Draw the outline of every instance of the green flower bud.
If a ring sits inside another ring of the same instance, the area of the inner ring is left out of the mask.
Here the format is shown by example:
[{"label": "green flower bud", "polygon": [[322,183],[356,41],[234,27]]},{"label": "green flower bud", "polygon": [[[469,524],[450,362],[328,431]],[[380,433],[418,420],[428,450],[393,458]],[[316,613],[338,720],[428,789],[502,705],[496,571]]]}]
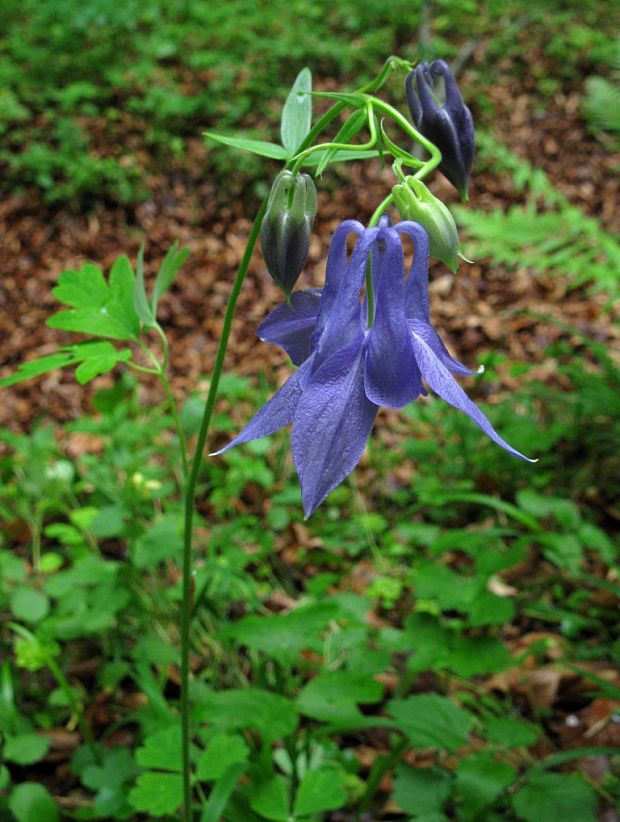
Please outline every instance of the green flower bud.
[{"label": "green flower bud", "polygon": [[429,237],[429,254],[447,265],[453,273],[457,270],[460,251],[457,229],[453,218],[447,206],[432,194],[422,181],[416,179],[412,176],[408,176],[405,182],[394,186],[392,192],[395,204],[403,220],[409,220],[420,224],[426,231]]},{"label": "green flower bud", "polygon": [[312,178],[305,174],[293,175],[291,171],[282,170],[275,178],[268,200],[267,209],[261,228],[261,249],[269,272],[273,279],[284,292],[288,299],[307,259],[312,225],[317,209],[316,189]]}]

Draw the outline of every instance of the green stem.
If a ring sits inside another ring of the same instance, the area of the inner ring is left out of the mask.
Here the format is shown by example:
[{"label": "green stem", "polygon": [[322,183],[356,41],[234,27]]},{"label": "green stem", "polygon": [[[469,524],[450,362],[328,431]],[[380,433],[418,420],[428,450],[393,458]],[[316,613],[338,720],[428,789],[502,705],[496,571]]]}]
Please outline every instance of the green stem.
[{"label": "green stem", "polygon": [[179,416],[176,402],[173,395],[169,379],[167,373],[169,362],[169,346],[167,338],[162,328],[156,323],[154,327],[162,342],[163,360],[160,364],[151,351],[151,357],[159,369],[158,376],[162,384],[168,405],[174,422],[175,428],[179,442],[183,475],[184,480],[186,481],[189,469],[187,454],[187,445],[185,433]]},{"label": "green stem", "polygon": [[139,365],[131,360],[124,363],[130,368],[141,373],[145,373],[151,375],[158,376],[160,372],[156,369]]},{"label": "green stem", "polygon": [[170,412],[172,416],[179,443],[184,481],[186,480],[189,471],[189,467],[187,455],[187,447],[185,433],[178,412],[176,402],[174,398],[169,380],[163,369],[158,375],[163,387]]},{"label": "green stem", "polygon": [[368,779],[366,790],[360,801],[357,811],[356,820],[360,819],[362,813],[367,809],[378,790],[382,779],[386,772],[392,768],[398,761],[402,753],[407,748],[408,740],[403,736],[397,743],[390,753],[377,759],[373,766]]},{"label": "green stem", "polygon": [[370,133],[370,138],[367,143],[360,144],[338,143],[334,142],[322,143],[313,145],[297,154],[295,160],[292,170],[293,174],[297,174],[307,156],[318,151],[336,151],[340,150],[357,151],[365,151],[374,147],[377,141],[377,137],[373,111],[372,102],[369,102],[366,107],[366,112],[368,120],[368,125]]},{"label": "green stem", "polygon": [[414,175],[416,179],[422,179],[431,171],[438,166],[441,161],[441,153],[438,148],[418,131],[399,111],[389,104],[378,98],[370,97],[369,99],[375,107],[389,116],[402,128],[405,133],[432,155],[429,159]]},{"label": "green stem", "polygon": [[[311,145],[323,130],[347,107],[347,103],[341,101],[333,105],[316,123],[312,128],[300,147],[301,151]],[[370,94],[378,90],[386,81],[391,72],[402,65],[409,65],[404,61],[392,54],[385,62],[381,72],[371,81],[357,90],[360,93]],[[293,161],[291,158],[286,164],[285,168],[290,168]],[[371,98],[369,102],[374,103],[374,98]]]},{"label": "green stem", "polygon": [[[58,685],[66,697],[68,702],[76,717],[84,739],[89,747],[96,763],[101,765],[101,758],[97,749],[95,741],[90,728],[85,720],[83,710],[75,698],[70,685],[64,673],[51,653],[47,650],[42,658],[54,677]],[[19,623],[8,622],[7,626],[15,633],[30,643],[41,645],[39,639],[30,631]]]},{"label": "green stem", "polygon": [[235,309],[266,210],[266,201],[264,201],[254,221],[240,266],[236,275],[226,309],[221,336],[215,360],[209,391],[202,418],[195,450],[186,484],[185,500],[183,563],[182,567],[183,585],[181,608],[181,711],[182,737],[183,787],[183,819],[187,822],[191,822],[190,724],[189,687],[189,635],[192,607],[191,585],[192,581],[191,567],[194,503],[199,472],[209,427],[215,403]]},{"label": "green stem", "polygon": [[35,517],[31,527],[32,533],[32,553],[33,569],[36,574],[40,573],[41,553],[41,537],[43,522],[43,514],[39,506],[36,506],[35,511]]},{"label": "green stem", "polygon": [[169,409],[172,416],[179,443],[184,481],[187,479],[189,468],[187,454],[187,445],[185,433],[183,428],[167,374],[169,362],[169,345],[165,333],[157,322],[154,327],[162,342],[163,359],[160,363],[155,355],[147,346],[140,342],[138,344],[148,358],[153,364],[154,368],[143,367],[131,361],[127,364],[136,370],[157,376],[162,384]]},{"label": "green stem", "polygon": [[376,226],[379,222],[380,218],[387,209],[392,205],[393,201],[393,195],[390,193],[379,205],[375,210],[368,223],[368,227]]},{"label": "green stem", "polygon": [[85,719],[83,711],[76,699],[69,683],[63,671],[54,658],[50,656],[47,660],[47,664],[49,668],[68,701],[72,709],[75,714],[82,734],[96,763],[101,765],[101,758],[97,749],[92,732]]},{"label": "green stem", "polygon": [[386,60],[381,70],[375,79],[359,89],[360,93],[369,93],[377,91],[386,81],[391,72],[399,68],[409,71],[412,67],[410,63],[395,55],[390,55]]}]

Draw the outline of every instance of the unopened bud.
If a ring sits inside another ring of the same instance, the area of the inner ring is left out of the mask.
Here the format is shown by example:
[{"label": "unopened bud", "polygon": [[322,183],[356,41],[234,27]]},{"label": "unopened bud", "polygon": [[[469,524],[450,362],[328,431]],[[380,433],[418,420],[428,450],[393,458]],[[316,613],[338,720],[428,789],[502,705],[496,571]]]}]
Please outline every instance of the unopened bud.
[{"label": "unopened bud", "polygon": [[269,273],[288,298],[307,260],[311,230],[317,207],[316,189],[312,178],[304,173],[295,175],[287,170],[283,170],[276,176],[269,196],[266,213],[261,228],[261,248]]},{"label": "unopened bud", "polygon": [[458,266],[458,258],[460,254],[458,234],[455,222],[447,206],[430,192],[423,182],[412,176],[408,176],[405,182],[395,185],[392,191],[395,204],[403,220],[413,221],[421,225],[429,236],[429,255],[441,261],[454,273]]},{"label": "unopened bud", "polygon": [[412,119],[419,131],[440,149],[442,157],[439,169],[461,194],[462,200],[466,200],[469,180],[474,155],[475,139],[472,115],[469,109],[465,104],[455,79],[448,65],[443,60],[437,60],[430,64],[422,63],[410,72],[406,79],[406,93]]}]

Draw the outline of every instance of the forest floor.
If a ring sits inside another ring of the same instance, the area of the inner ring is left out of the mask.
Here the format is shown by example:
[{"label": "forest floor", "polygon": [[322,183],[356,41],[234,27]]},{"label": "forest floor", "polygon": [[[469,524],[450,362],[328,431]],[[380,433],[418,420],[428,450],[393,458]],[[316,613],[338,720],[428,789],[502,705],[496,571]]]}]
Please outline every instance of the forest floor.
[{"label": "forest floor", "polygon": [[[176,396],[185,397],[210,370],[231,285],[257,206],[256,198],[233,195],[228,203],[205,173],[209,153],[200,136],[188,142],[186,157],[149,179],[150,198],[134,207],[110,208],[96,203],[86,214],[45,206],[36,191],[7,197],[0,204],[3,269],[0,281],[0,377],[8,375],[22,360],[52,352],[60,341],[71,341],[45,326],[45,319],[59,307],[51,293],[60,273],[90,260],[107,269],[122,252],[135,259],[141,242],[146,239],[146,277],[154,271],[175,239],[192,250],[172,292],[161,301],[161,322],[171,340],[172,383]],[[603,310],[605,294],[594,296],[553,275],[541,276],[524,267],[512,272],[482,260],[462,264],[454,277],[438,263],[431,268],[432,320],[447,342],[468,363],[488,348],[505,353],[508,363],[537,364],[530,377],[553,377],[553,363],[544,359],[544,349],[560,335],[566,334],[554,321],[564,321],[593,339],[608,344],[618,343],[617,306],[611,312]],[[487,96],[495,108],[494,134],[519,156],[542,168],[560,192],[611,231],[620,232],[620,154],[607,151],[589,132],[581,116],[578,89],[549,97],[543,110],[535,87],[515,86],[514,76],[502,73],[501,68]],[[392,184],[392,173],[375,162],[351,166],[345,178],[327,180],[328,191],[319,183],[319,207],[307,266],[299,284],[304,287],[321,285],[330,235],[343,218],[368,219],[381,193]],[[254,333],[257,325],[279,298],[257,250],[242,292],[226,364],[240,374],[251,375],[285,365],[282,352],[259,343]],[[56,372],[36,381],[16,386],[1,396],[0,424],[23,429],[39,416],[61,421],[76,417],[84,407],[90,393],[77,386],[69,373]],[[523,199],[512,187],[508,176],[474,169],[469,203],[476,209],[507,208]],[[435,176],[431,188],[449,202],[457,198],[441,175]],[[516,387],[507,368],[500,377],[505,388]],[[146,392],[145,401],[157,401],[157,394]]]}]

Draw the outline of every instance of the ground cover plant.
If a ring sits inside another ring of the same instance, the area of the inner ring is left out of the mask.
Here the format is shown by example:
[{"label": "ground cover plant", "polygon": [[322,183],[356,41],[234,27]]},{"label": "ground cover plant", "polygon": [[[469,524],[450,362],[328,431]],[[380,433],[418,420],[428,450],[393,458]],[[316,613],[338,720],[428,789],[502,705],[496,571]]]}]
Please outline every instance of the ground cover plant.
[{"label": "ground cover plant", "polygon": [[[15,358],[3,390],[64,366],[92,390],[89,410],[58,429],[41,419],[29,434],[3,430],[0,484],[2,610],[0,814],[11,820],[185,818],[205,820],[414,819],[595,819],[618,804],[618,671],[617,610],[618,364],[611,349],[554,311],[523,311],[521,326],[543,325],[541,360],[468,347],[467,364],[487,371],[463,383],[503,438],[529,455],[544,457],[535,469],[484,440],[475,425],[437,398],[405,404],[388,390],[413,382],[379,376],[382,409],[358,468],[316,508],[325,469],[313,474],[314,451],[296,460],[311,517],[305,521],[286,430],[233,447],[225,457],[191,461],[205,434],[204,397],[211,396],[209,450],[225,448],[279,389],[271,369],[260,380],[214,369],[205,383],[181,394],[172,380],[176,347],[161,335],[172,317],[166,303],[193,257],[177,242],[155,256],[151,245],[102,267],[89,263],[66,270],[56,285],[51,328],[68,331],[59,350],[45,349],[38,359]],[[519,280],[522,253],[540,281],[614,315],[616,241],[533,168],[491,137],[482,136],[481,161],[495,175],[510,173],[515,193],[526,191],[526,207],[504,215],[486,205],[451,207],[475,249]],[[279,178],[267,208],[274,226],[257,219],[251,237],[263,230],[263,256],[291,302],[253,314],[264,338],[284,342],[294,363],[314,344],[291,320],[316,321],[316,291],[290,291],[291,261],[304,254],[315,201],[296,176]],[[366,97],[351,94],[312,106],[350,106],[330,131],[334,143],[353,141],[357,155],[378,151],[423,170],[434,164],[411,156]],[[217,131],[231,166],[234,144],[288,161],[308,132],[309,73],[302,71],[284,109],[281,145]],[[373,249],[374,279],[367,280],[363,319],[374,302],[377,346],[397,322],[384,306],[398,279],[380,258],[395,240],[377,212],[375,236],[361,225],[354,228]],[[398,193],[431,235],[431,249],[449,266],[456,264],[451,219],[430,195],[403,175]],[[194,469],[196,500],[192,578],[187,573],[188,508],[182,494],[189,467]],[[310,151],[319,161],[300,172],[325,171],[319,193],[349,148]],[[336,252],[332,283],[366,273]],[[549,242],[530,234],[540,210],[549,220]],[[138,376],[158,383],[157,404],[146,403]],[[388,84],[404,85],[404,61],[395,60]],[[432,317],[443,316],[436,281],[430,285]],[[269,249],[288,239],[286,267]],[[457,136],[457,186],[466,179]],[[383,175],[365,220],[382,197]],[[279,373],[279,385],[294,372],[289,363]],[[350,318],[339,315],[336,342]],[[408,282],[424,305],[424,287]],[[514,390],[494,395],[496,381]],[[572,229],[557,242],[558,228],[568,224]],[[98,331],[102,340],[76,341]],[[553,363],[553,379],[539,363]]]}]

